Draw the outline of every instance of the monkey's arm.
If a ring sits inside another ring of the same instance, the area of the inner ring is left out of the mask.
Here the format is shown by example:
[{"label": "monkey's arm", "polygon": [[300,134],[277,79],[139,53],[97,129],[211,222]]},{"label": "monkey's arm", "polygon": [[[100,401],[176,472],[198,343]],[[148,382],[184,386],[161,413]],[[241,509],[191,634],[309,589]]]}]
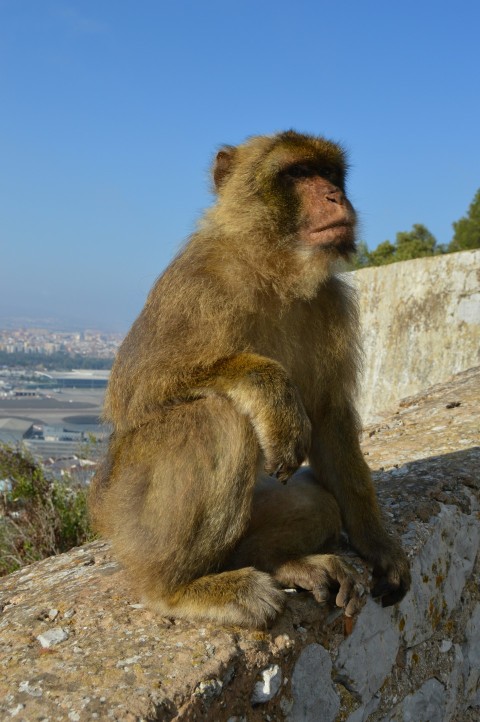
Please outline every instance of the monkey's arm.
[{"label": "monkey's arm", "polygon": [[356,413],[350,405],[346,404],[342,409],[336,408],[322,415],[321,420],[313,425],[310,462],[317,476],[336,498],[340,508],[344,525],[352,544],[361,555],[373,565],[374,585],[372,591],[373,597],[382,597],[383,607],[401,600],[410,587],[410,574],[408,561],[399,541],[388,533],[383,523],[369,467],[365,462],[360,448]]},{"label": "monkey's arm", "polygon": [[272,359],[254,354],[242,353],[235,356],[220,360],[198,379],[195,384],[195,390],[204,393],[219,393],[228,397],[239,410],[250,418],[256,433],[261,448],[265,456],[265,470],[284,483],[305,460],[310,444],[311,426],[298,391],[281,365]]}]

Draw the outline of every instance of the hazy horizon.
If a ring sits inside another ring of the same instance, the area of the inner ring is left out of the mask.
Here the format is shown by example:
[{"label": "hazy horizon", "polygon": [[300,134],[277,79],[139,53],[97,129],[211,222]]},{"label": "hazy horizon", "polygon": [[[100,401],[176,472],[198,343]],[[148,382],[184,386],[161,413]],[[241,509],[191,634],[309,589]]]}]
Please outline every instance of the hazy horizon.
[{"label": "hazy horizon", "polygon": [[225,3],[213,0],[200,4],[187,0],[178,3],[53,0],[0,0],[0,87],[3,111],[0,119],[0,318],[47,319],[64,327],[87,328],[124,333],[140,311],[151,286],[192,231],[203,209],[210,204],[209,166],[216,148],[223,143],[238,143],[249,135],[293,128],[339,140],[349,151],[351,169],[347,188],[361,219],[360,237],[372,248],[419,223],[425,224],[441,244],[451,241],[453,223],[465,214],[480,184],[480,100],[476,91],[480,52],[477,39],[480,5],[462,0],[453,5],[407,0],[401,4],[346,1],[339,7],[310,0]]},{"label": "hazy horizon", "polygon": [[3,313],[0,317],[0,330],[43,329],[54,332],[78,332],[93,331],[110,334],[126,334],[131,324],[126,323],[123,325],[119,322],[115,327],[115,324],[103,323],[100,321],[90,320],[86,317],[82,318],[81,314],[69,317],[67,314],[63,315],[52,315],[16,314],[9,316]]}]

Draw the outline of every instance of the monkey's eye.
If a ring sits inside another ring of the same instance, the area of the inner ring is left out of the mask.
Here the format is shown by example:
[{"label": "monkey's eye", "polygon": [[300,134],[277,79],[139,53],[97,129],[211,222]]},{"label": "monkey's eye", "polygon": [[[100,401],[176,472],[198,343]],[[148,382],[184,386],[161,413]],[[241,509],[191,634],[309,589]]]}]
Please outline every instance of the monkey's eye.
[{"label": "monkey's eye", "polygon": [[311,166],[306,164],[298,163],[290,166],[286,169],[285,174],[288,177],[296,179],[308,178],[318,174],[317,170]]},{"label": "monkey's eye", "polygon": [[340,187],[342,183],[340,174],[334,167],[326,165],[316,165],[305,163],[296,163],[285,169],[284,174],[287,178],[299,180],[317,176],[329,181]]},{"label": "monkey's eye", "polygon": [[318,175],[326,180],[330,181],[336,185],[341,185],[341,179],[340,175],[337,170],[333,167],[329,166],[323,166],[318,169]]}]

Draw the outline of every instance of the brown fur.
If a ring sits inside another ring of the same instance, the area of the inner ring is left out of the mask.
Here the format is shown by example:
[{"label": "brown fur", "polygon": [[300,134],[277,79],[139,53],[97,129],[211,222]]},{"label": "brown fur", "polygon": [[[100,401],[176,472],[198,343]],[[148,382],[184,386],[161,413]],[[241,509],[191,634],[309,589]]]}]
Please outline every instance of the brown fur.
[{"label": "brown fur", "polygon": [[[353,403],[359,359],[357,306],[354,292],[334,274],[336,261],[353,250],[355,214],[344,194],[345,160],[342,149],[327,140],[290,132],[253,138],[238,147],[226,146],[218,153],[213,173],[218,199],[179,255],[156,283],[117,356],[106,396],[105,416],[114,428],[108,453],[91,486],[90,509],[96,528],[111,538],[117,555],[123,561],[140,591],[161,613],[255,626],[266,624],[282,608],[283,596],[277,584],[302,586],[322,602],[331,590],[338,591],[336,602],[351,615],[358,606],[358,592],[352,572],[339,557],[320,553],[337,540],[342,523],[354,547],[374,566],[375,593],[388,605],[402,598],[410,584],[408,564],[399,544],[384,530],[371,479],[358,444],[358,422]],[[294,473],[307,457],[312,468]],[[264,473],[288,481],[287,488]]]}]

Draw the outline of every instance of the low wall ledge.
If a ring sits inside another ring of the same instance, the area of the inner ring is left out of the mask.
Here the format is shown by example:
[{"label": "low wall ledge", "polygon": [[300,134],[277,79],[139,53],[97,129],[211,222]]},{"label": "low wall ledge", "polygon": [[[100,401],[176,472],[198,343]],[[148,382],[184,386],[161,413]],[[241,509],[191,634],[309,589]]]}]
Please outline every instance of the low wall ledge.
[{"label": "low wall ledge", "polygon": [[[480,679],[479,496],[480,470],[479,425],[480,369],[476,367],[402,402],[395,414],[387,416],[365,430],[362,448],[374,474],[383,509],[402,538],[412,563],[413,588],[398,607],[383,609],[368,597],[351,630],[338,611],[321,608],[305,593],[289,593],[286,611],[269,631],[259,632],[186,623],[157,617],[144,608],[102,540],[26,567],[0,580],[0,719],[11,720],[122,720],[204,720],[238,722],[287,720],[291,722],[378,721],[472,722],[480,717]],[[350,553],[368,583],[364,566]]]}]

